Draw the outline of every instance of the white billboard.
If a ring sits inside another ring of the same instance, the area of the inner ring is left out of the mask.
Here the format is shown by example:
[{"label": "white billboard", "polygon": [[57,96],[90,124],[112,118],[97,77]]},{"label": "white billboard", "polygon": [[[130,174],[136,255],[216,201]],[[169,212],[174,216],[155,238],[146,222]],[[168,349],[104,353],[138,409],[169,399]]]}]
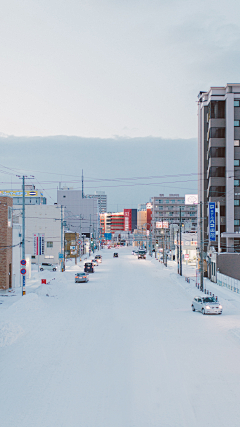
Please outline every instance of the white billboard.
[{"label": "white billboard", "polygon": [[196,194],[186,194],[185,197],[185,204],[188,205],[198,204],[198,195]]}]

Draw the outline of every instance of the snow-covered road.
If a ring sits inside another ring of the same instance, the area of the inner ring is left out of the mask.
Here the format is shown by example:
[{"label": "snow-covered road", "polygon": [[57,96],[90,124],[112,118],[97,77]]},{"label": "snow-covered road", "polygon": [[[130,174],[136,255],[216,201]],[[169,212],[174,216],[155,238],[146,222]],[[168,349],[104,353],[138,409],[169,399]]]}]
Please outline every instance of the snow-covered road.
[{"label": "snow-covered road", "polygon": [[[131,254],[131,248],[119,248],[119,258],[113,258],[113,250],[102,250],[103,263],[97,267],[88,284],[74,284],[75,271],[81,271],[83,267],[73,266],[63,273],[36,273],[26,296],[4,309],[4,303],[0,308],[0,422],[2,427],[196,427],[201,426],[238,427],[240,423],[240,297],[226,290],[219,292],[224,310],[222,316],[205,316],[191,311],[191,301],[197,290],[177,276],[171,268],[166,268],[154,259],[139,260]],[[56,279],[49,285],[35,286],[40,277],[52,277]]]}]

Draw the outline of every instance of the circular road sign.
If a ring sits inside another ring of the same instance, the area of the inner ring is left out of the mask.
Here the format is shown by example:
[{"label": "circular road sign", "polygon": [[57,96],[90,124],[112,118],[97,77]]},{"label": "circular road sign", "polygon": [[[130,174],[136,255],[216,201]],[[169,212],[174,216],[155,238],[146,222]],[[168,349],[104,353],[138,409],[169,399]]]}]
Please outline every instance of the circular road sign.
[{"label": "circular road sign", "polygon": [[27,265],[26,264],[26,259],[25,261],[24,259],[20,261],[20,264],[23,266]]},{"label": "circular road sign", "polygon": [[24,275],[26,274],[27,270],[24,268],[23,267],[20,271],[21,274]]}]

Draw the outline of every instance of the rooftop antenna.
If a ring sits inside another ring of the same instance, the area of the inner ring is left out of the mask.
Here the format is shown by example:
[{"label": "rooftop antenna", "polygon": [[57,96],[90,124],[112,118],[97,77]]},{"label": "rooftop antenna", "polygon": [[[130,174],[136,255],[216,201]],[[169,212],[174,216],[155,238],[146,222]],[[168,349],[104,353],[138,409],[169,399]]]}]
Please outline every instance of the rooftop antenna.
[{"label": "rooftop antenna", "polygon": [[82,171],[82,198],[84,198],[84,183],[83,170]]}]

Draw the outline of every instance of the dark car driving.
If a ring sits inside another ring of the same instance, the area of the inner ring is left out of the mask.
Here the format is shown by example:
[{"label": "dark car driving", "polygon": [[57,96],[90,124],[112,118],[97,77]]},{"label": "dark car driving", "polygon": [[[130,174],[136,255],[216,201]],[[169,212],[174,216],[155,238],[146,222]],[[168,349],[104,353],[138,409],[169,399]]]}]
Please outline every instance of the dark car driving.
[{"label": "dark car driving", "polygon": [[84,272],[89,273],[94,273],[94,270],[92,262],[86,262],[84,265]]},{"label": "dark car driving", "polygon": [[114,253],[113,256],[114,257],[118,257],[118,253]]}]

